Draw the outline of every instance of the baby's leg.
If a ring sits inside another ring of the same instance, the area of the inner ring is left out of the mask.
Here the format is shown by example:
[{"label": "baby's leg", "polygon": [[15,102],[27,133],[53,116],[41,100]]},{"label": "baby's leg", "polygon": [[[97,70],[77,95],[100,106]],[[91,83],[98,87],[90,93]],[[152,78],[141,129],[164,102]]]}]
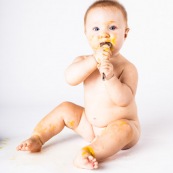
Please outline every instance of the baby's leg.
[{"label": "baby's leg", "polygon": [[35,128],[33,133],[31,137],[25,141],[20,144],[17,148],[17,150],[28,151],[34,152],[39,151],[40,151],[43,144],[51,138],[60,132],[61,132],[64,127],[65,126],[66,126],[74,130],[78,127],[83,112],[83,108],[77,105],[70,102],[63,102],[58,106],[51,112],[41,120]]},{"label": "baby's leg", "polygon": [[[75,166],[80,168],[89,169],[94,169],[98,168],[98,164],[97,160],[93,157],[92,152],[92,148],[90,151],[90,147],[84,147],[78,155],[79,156],[75,158],[74,163]],[[90,142],[94,140],[95,136],[94,134],[92,125],[89,123],[85,115],[85,113],[84,112],[81,118],[80,122],[78,126],[75,130],[78,134],[79,134],[85,139]]]},{"label": "baby's leg", "polygon": [[89,155],[90,156],[98,161],[100,161],[104,159],[113,155],[122,149],[126,149],[131,147],[136,144],[139,138],[139,133],[140,135],[138,124],[137,126],[137,122],[132,121],[123,119],[124,120],[118,120],[112,123],[106,127],[102,134],[95,139],[91,144],[83,148],[77,156],[75,162],[81,160],[82,157],[81,156],[85,155]]}]

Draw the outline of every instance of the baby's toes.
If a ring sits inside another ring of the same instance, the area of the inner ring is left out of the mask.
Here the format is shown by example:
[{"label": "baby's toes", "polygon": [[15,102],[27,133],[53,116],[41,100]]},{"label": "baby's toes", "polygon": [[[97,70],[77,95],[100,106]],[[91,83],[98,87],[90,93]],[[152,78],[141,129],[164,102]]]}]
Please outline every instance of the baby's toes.
[{"label": "baby's toes", "polygon": [[20,149],[20,150],[25,151],[31,150],[29,149],[32,147],[30,142],[28,141],[26,141],[22,143]]},{"label": "baby's toes", "polygon": [[24,142],[21,150],[26,151],[28,149],[28,145],[25,141],[25,144]]},{"label": "baby's toes", "polygon": [[17,148],[17,150],[25,150],[26,145],[27,144],[24,143],[20,144]]},{"label": "baby's toes", "polygon": [[93,162],[95,160],[96,162],[96,160],[93,156],[89,155],[91,156],[88,156],[89,161]]},{"label": "baby's toes", "polygon": [[78,166],[82,168],[89,169],[93,169],[93,165],[91,161],[90,162],[88,158],[83,158],[81,161],[81,163],[80,161]]},{"label": "baby's toes", "polygon": [[98,168],[98,163],[96,159],[97,158],[95,158],[92,156],[88,156],[89,161],[92,163],[93,168],[96,168],[94,169]]},{"label": "baby's toes", "polygon": [[23,144],[21,144],[15,148],[18,150],[22,150],[21,149],[23,146]]},{"label": "baby's toes", "polygon": [[98,167],[98,162],[96,160],[94,163],[94,168],[97,169]]}]

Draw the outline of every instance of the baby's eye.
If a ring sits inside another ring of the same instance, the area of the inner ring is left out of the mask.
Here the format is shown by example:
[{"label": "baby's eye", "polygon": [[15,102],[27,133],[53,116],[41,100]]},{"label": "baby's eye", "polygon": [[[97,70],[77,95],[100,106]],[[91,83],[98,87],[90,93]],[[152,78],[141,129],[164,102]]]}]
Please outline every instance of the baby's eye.
[{"label": "baby's eye", "polygon": [[95,31],[99,31],[100,30],[99,27],[94,27],[93,30]]},{"label": "baby's eye", "polygon": [[113,25],[114,26],[112,26],[108,29],[112,30],[115,30],[117,27]]}]

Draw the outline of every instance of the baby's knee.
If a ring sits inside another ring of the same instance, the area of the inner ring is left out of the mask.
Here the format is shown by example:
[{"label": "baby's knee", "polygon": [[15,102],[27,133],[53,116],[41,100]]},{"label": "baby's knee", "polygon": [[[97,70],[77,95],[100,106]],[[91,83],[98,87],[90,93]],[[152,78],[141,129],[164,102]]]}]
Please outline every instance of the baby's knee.
[{"label": "baby's knee", "polygon": [[63,120],[65,125],[70,128],[73,129],[75,129],[78,125],[80,121],[83,109],[81,109],[83,108],[71,102],[65,101],[66,102],[62,102],[57,108],[59,112],[59,113]]},{"label": "baby's knee", "polygon": [[106,131],[107,129],[107,134],[109,134],[113,137],[114,136],[119,136],[120,139],[124,139],[122,140],[125,141],[125,147],[122,149],[127,149],[132,147],[133,146],[138,142],[140,135],[140,129],[138,127],[138,123],[134,121],[123,119],[119,120],[117,120],[109,125],[108,124]]},{"label": "baby's knee", "polygon": [[71,102],[65,101],[61,103],[55,108],[55,112],[59,112],[57,113],[63,117],[65,115],[71,114],[72,111],[74,107],[74,104]]},{"label": "baby's knee", "polygon": [[61,103],[57,106],[58,110],[60,107],[62,110],[64,109],[68,110],[66,109],[72,105],[72,103],[71,102],[65,101]]},{"label": "baby's knee", "polygon": [[108,127],[108,131],[109,130],[120,133],[122,134],[124,131],[125,135],[128,135],[126,136],[131,137],[133,134],[133,128],[131,124],[128,120],[123,119],[121,120],[117,120],[109,125],[108,125],[107,129]]}]

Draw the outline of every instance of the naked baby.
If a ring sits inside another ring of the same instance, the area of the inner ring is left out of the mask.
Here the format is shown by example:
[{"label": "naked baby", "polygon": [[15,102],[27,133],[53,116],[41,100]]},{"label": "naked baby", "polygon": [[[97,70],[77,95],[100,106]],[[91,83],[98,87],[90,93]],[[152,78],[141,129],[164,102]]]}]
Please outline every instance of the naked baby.
[{"label": "naked baby", "polygon": [[66,69],[65,74],[66,81],[73,86],[83,83],[84,89],[84,105],[83,107],[67,101],[63,102],[59,105],[40,121],[35,128],[30,138],[21,143],[16,150],[36,152],[40,151],[43,145],[51,138],[61,132],[64,127],[65,126],[73,130],[89,142],[89,145],[82,147],[74,160],[74,165],[80,168],[89,169],[94,169],[98,168],[99,162],[117,153],[118,151],[131,148],[138,142],[140,135],[140,127],[137,112],[137,107],[135,101],[135,97],[137,86],[138,77],[136,67],[120,54],[120,50],[128,35],[129,30],[127,22],[127,14],[125,9],[118,1],[104,0],[100,0],[93,3],[86,12],[84,19],[84,27],[86,36],[93,51],[93,55],[86,55],[80,56],[74,59],[71,65]]}]

